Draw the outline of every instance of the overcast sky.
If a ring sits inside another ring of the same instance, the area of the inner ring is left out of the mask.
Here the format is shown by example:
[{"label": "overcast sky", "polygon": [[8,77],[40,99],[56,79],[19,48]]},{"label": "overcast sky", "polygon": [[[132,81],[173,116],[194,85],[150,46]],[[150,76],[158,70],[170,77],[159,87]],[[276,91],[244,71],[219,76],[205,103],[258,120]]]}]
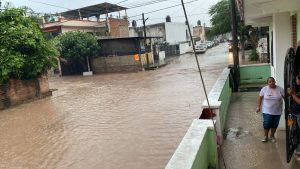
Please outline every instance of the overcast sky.
[{"label": "overcast sky", "polygon": [[[171,22],[185,22],[183,10],[181,5],[175,6],[176,5],[181,4],[181,0],[109,0],[105,1],[93,0],[1,0],[3,5],[7,1],[12,3],[15,7],[26,6],[30,7],[34,12],[43,13],[57,13],[65,11],[72,9],[76,9],[82,7],[93,5],[105,2],[116,4],[129,8],[127,12],[130,22],[133,20],[137,20],[138,26],[142,26],[141,19],[141,14],[146,13],[144,18],[148,18],[146,24],[150,24],[164,22],[167,15],[171,15]],[[191,1],[193,2],[185,4],[188,17],[189,21],[191,25],[196,25],[198,19],[203,24],[205,21],[206,26],[210,26],[210,17],[208,13],[209,8],[221,0],[184,0],[185,3]],[[160,9],[164,10],[162,10],[155,12],[151,12]],[[150,5],[148,3],[156,3]],[[142,7],[136,7],[137,5]],[[167,9],[163,9],[164,8],[169,8]],[[115,16],[116,14],[112,14]]]}]

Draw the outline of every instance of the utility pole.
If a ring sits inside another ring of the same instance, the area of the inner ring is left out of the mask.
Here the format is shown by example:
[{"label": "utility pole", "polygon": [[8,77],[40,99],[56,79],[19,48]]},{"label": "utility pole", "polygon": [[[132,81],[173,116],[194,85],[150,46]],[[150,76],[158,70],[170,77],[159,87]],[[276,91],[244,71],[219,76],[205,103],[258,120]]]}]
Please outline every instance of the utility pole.
[{"label": "utility pole", "polygon": [[237,26],[236,11],[236,7],[235,0],[229,0],[231,5],[231,18],[232,22],[231,26],[232,30],[233,50],[233,60],[234,64],[233,71],[233,78],[234,80],[233,89],[235,92],[238,91],[240,77],[239,64],[238,44],[237,33]]},{"label": "utility pole", "polygon": [[144,34],[144,42],[145,52],[147,63],[147,68],[149,68],[149,60],[148,53],[146,51],[146,46],[147,40],[146,39],[147,35],[146,34],[146,30],[145,23],[148,18],[145,20],[144,15],[144,13],[142,13],[143,24]]}]

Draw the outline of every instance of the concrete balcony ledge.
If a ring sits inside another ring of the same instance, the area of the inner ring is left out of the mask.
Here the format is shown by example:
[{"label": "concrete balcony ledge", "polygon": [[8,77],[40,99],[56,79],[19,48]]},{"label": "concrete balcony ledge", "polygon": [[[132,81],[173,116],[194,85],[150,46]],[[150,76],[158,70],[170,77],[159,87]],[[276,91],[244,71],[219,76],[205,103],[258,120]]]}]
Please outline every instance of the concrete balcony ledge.
[{"label": "concrete balcony ledge", "polygon": [[215,140],[215,136],[213,124],[212,120],[195,119],[192,123],[186,134],[175,152],[167,165],[164,169],[189,169],[200,168],[216,167],[217,165],[216,149]]},{"label": "concrete balcony ledge", "polygon": [[[203,109],[211,108],[213,113],[217,115],[212,122],[211,115],[207,115],[208,119],[203,118],[194,120],[188,131],[181,142],[168,164],[167,163],[166,169],[195,169],[193,168],[201,169],[214,168],[218,168],[218,163],[217,142],[222,142],[222,131],[227,112],[229,102],[231,95],[231,90],[229,86],[229,79],[230,69],[225,68],[219,77],[208,95],[209,106],[206,99],[202,105],[203,110],[201,115],[208,113]],[[216,125],[214,127],[213,121]],[[215,131],[215,130],[217,130],[217,135]]]},{"label": "concrete balcony ledge", "polygon": [[270,64],[268,63],[258,63],[256,64],[252,64],[244,65],[240,65],[240,68],[247,67],[252,67],[265,66],[270,66]]},{"label": "concrete balcony ledge", "polygon": [[[219,77],[211,90],[208,95],[208,99],[210,104],[210,106],[216,106],[213,104],[219,105],[219,99],[221,95],[227,80],[230,73],[230,69],[226,68],[225,68]],[[208,100],[205,100],[202,105],[203,108],[206,108],[208,106],[207,101]]]}]

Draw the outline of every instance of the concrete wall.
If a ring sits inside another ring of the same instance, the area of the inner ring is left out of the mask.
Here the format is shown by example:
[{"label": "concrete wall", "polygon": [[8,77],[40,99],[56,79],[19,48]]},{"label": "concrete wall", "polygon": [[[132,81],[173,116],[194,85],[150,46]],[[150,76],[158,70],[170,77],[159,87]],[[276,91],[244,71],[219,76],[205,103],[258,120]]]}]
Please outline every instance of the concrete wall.
[{"label": "concrete wall", "polygon": [[[158,23],[160,24],[146,25],[146,36],[149,37],[162,37],[162,42],[166,40],[165,26],[164,23]],[[130,27],[129,30],[129,37],[139,37],[138,32],[140,32],[142,33],[142,37],[144,37],[144,31],[143,27]]]},{"label": "concrete wall", "polygon": [[212,167],[217,168],[218,166],[217,157],[217,153],[215,141],[215,137],[212,120],[205,120],[195,119],[191,125],[183,139],[170,160],[165,168],[166,169],[207,169],[208,167]]},{"label": "concrete wall", "polygon": [[206,40],[205,30],[203,26],[196,26],[194,27],[193,28],[193,36],[196,37],[200,38],[200,41],[201,39],[204,43]]},{"label": "concrete wall", "polygon": [[161,24],[147,25],[146,28],[146,32],[147,36],[157,37],[161,37],[164,39],[161,41],[166,41],[166,33],[165,26],[162,22]]},{"label": "concrete wall", "polygon": [[[146,32],[147,36],[154,37],[162,37],[162,42],[165,41],[171,45],[176,44],[177,44],[180,42],[185,42],[190,40],[187,30],[187,26],[183,23],[165,22],[166,23],[161,23],[150,25],[146,25]],[[144,32],[143,27],[137,27],[135,28],[131,27],[129,32],[129,36],[131,37],[138,36],[138,33],[139,31]]]},{"label": "concrete wall", "polygon": [[63,33],[71,31],[91,32],[98,32],[105,27],[105,22],[90,21],[84,20],[69,20],[61,19],[60,21],[48,23],[40,25],[41,28],[43,29],[59,27],[61,26],[61,32]]},{"label": "concrete wall", "polygon": [[[240,83],[241,85],[246,84],[266,84],[266,82],[267,78],[271,76],[271,72],[270,65],[268,64],[254,64],[252,65],[241,65],[240,68]],[[284,63],[283,61],[282,63]]]},{"label": "concrete wall", "polygon": [[178,44],[180,42],[184,42],[189,40],[189,36],[187,36],[187,25],[184,24],[186,23],[179,23],[167,22],[165,23],[166,35],[166,41],[171,44]]},{"label": "concrete wall", "polygon": [[98,32],[99,30],[99,28],[87,27],[64,27],[64,25],[61,29],[61,32],[64,33],[72,31],[88,32],[93,32],[91,33],[95,32]]},{"label": "concrete wall", "polygon": [[[141,54],[140,56],[129,55],[123,56],[119,56],[101,57],[93,58],[91,64],[92,62],[92,69],[95,74],[100,73],[107,73],[120,72],[124,72],[141,71],[147,64],[147,58],[145,54]],[[154,63],[154,61],[152,53],[148,53],[148,57],[150,65]]]},{"label": "concrete wall", "polygon": [[137,27],[129,27],[129,37],[138,37],[138,32],[139,28]]},{"label": "concrete wall", "polygon": [[40,25],[41,28],[46,28],[58,26],[64,26],[68,27],[69,26],[74,27],[72,26],[83,27],[105,27],[105,22],[90,21],[84,20],[69,20],[61,19],[60,21],[47,23]]},{"label": "concrete wall", "polygon": [[49,90],[48,76],[44,75],[40,77],[41,78],[30,80],[26,80],[10,79],[7,84],[3,85],[0,86],[0,110],[3,109],[26,102],[44,97],[45,96],[51,95],[51,92]]},{"label": "concrete wall", "polygon": [[165,60],[165,51],[160,51],[159,54],[159,62],[163,63]]},{"label": "concrete wall", "polygon": [[[204,104],[203,102],[202,106],[203,109],[207,109],[211,108],[216,116],[214,119],[216,120],[216,124],[217,136],[218,141],[221,145],[223,138],[224,130],[226,122],[229,107],[232,91],[229,81],[231,80],[229,78],[230,70],[226,68],[223,71],[216,82],[208,95],[209,105],[205,99]],[[203,115],[201,114],[200,118]]]},{"label": "concrete wall", "polygon": [[180,45],[179,43],[180,54],[183,54],[190,51],[191,50],[191,46],[189,46],[189,43],[181,43]]},{"label": "concrete wall", "polygon": [[274,37],[273,41],[274,43],[273,48],[274,58],[273,56],[274,62],[273,60],[274,67],[272,67],[271,71],[271,75],[276,79],[279,86],[283,86],[284,80],[283,74],[284,70],[284,62],[286,53],[288,48],[292,46],[291,41],[292,43],[291,36],[291,26],[290,15],[289,11],[284,13],[279,13],[273,14],[273,37]]}]

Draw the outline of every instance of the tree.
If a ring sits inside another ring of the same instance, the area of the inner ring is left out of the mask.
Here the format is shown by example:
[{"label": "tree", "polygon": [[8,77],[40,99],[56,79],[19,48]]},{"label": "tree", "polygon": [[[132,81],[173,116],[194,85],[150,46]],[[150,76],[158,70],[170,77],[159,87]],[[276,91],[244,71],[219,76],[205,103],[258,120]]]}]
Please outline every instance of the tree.
[{"label": "tree", "polygon": [[[214,36],[222,34],[224,34],[231,31],[231,22],[230,5],[229,0],[221,0],[216,4],[212,6],[209,10],[209,14],[211,15],[212,31],[208,32],[208,36]],[[253,29],[252,28],[251,26],[245,26],[243,22],[240,20],[240,16],[238,10],[237,13],[237,23],[238,21],[237,29],[237,33],[239,37],[241,45],[242,51],[242,55],[244,58],[244,43],[246,40],[250,41],[249,30]],[[253,46],[255,46],[254,43]]]},{"label": "tree", "polygon": [[59,41],[61,48],[61,52],[60,50],[61,57],[66,59],[69,60],[74,60],[78,61],[82,64],[84,64],[86,60],[86,62],[88,67],[88,71],[90,71],[89,68],[89,64],[88,57],[93,57],[97,55],[98,54],[99,46],[96,37],[88,33],[80,32],[76,31],[78,32],[67,32],[62,34],[57,37]]},{"label": "tree", "polygon": [[[211,17],[212,29],[210,32],[213,36],[217,35],[224,34],[231,31],[231,22],[230,7],[229,0],[221,0],[216,4],[212,6],[209,10],[209,13]],[[245,26],[242,21],[241,23],[239,12],[237,10],[237,15],[238,29],[237,27],[238,36],[242,39],[249,39],[249,35],[248,33],[251,28],[251,26]]]},{"label": "tree", "polygon": [[22,8],[18,9],[14,8],[9,9],[5,8],[0,14],[0,84],[6,83],[9,78],[28,79],[35,78],[48,69],[55,66],[56,61],[55,57],[57,56],[58,52],[51,46],[52,44],[45,40],[41,31],[36,23],[29,17],[25,16],[26,9]]},{"label": "tree", "polygon": [[224,34],[231,31],[231,26],[230,9],[230,5],[228,0],[221,0],[216,4],[212,6],[209,10],[209,13],[212,18],[211,19],[212,28],[209,34],[216,35]]}]

